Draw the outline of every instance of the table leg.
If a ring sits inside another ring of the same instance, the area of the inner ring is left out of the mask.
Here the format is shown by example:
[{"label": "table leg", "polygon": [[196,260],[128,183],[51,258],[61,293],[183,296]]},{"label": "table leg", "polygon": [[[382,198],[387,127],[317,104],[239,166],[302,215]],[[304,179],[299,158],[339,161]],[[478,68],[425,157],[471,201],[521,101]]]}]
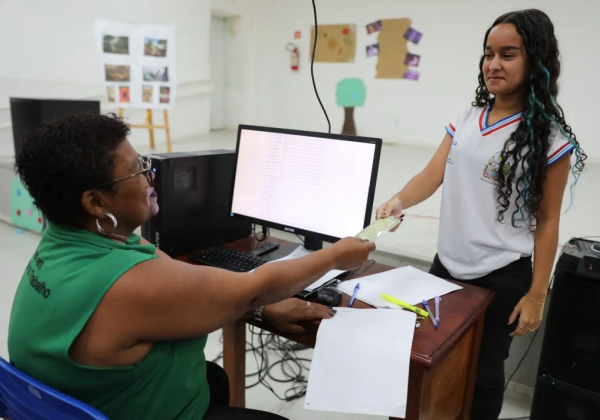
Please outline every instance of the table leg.
[{"label": "table leg", "polygon": [[245,367],[246,361],[245,357],[246,335],[246,325],[244,321],[239,320],[234,323],[223,328],[223,346],[224,368],[228,375],[230,383],[230,406],[244,408],[245,406]]}]

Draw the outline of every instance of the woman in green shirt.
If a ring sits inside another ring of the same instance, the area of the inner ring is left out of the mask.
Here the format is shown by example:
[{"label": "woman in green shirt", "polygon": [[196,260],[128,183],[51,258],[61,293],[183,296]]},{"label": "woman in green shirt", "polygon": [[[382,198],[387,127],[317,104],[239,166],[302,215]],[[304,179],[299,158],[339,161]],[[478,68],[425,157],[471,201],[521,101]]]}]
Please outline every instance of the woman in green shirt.
[{"label": "woman in green shirt", "polygon": [[300,330],[299,321],[326,318],[334,315],[326,308],[289,298],[332,269],[351,269],[360,266],[374,248],[373,244],[348,237],[328,248],[300,259],[264,265],[252,273],[239,273],[188,264],[172,259],[132,232],[159,212],[148,160],[139,156],[128,141],[129,127],[114,115],[82,114],[49,123],[28,133],[16,163],[17,172],[49,223],[41,241],[24,274],[15,296],[10,319],[8,345],[11,362],[18,368],[47,384],[96,408],[112,419],[258,419],[281,418],[272,414],[227,407],[228,393],[227,378],[221,368],[205,361],[204,350],[208,334],[264,306],[263,317],[281,329]]}]

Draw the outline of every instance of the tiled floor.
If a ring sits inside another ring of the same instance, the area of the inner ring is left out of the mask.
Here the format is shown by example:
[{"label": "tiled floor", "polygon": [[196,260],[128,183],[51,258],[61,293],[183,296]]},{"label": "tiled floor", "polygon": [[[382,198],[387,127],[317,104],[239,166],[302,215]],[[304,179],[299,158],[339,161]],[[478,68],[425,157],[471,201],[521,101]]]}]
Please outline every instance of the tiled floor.
[{"label": "tiled floor", "polygon": [[[0,222],[0,356],[7,358],[6,342],[10,309],[15,290],[22,273],[39,240],[39,235],[27,232],[21,233],[11,226]],[[386,253],[411,257],[427,261],[433,257],[436,248],[437,222],[440,212],[440,198],[438,193],[428,201],[410,210],[401,229],[397,233],[383,237],[378,243],[378,250]],[[382,156],[375,201],[376,206],[393,194],[414,174],[422,168],[432,154],[432,149],[409,146],[384,146]],[[600,179],[600,165],[590,165],[577,187],[576,206],[563,217],[560,234],[561,243],[573,236],[583,236],[600,234],[600,230],[593,230],[596,225],[592,222],[595,218],[600,197],[594,189]],[[304,410],[302,399],[288,403],[280,401],[261,385],[246,392],[248,407],[273,411],[291,419],[325,419],[329,420],[374,419],[382,417],[325,413]],[[204,136],[193,141],[175,142],[173,151],[197,150],[219,148],[233,148],[235,144],[235,133],[222,132]],[[507,398],[502,417],[508,418],[526,416],[531,401]],[[220,331],[211,335],[206,351],[207,359],[213,359],[221,350]],[[256,368],[255,360],[249,355],[248,362],[248,373]],[[288,387],[273,383],[274,388],[281,396]],[[569,203],[568,192],[565,199],[565,209]],[[311,350],[301,352],[310,357]],[[148,152],[143,148],[138,148],[141,153]]]}]

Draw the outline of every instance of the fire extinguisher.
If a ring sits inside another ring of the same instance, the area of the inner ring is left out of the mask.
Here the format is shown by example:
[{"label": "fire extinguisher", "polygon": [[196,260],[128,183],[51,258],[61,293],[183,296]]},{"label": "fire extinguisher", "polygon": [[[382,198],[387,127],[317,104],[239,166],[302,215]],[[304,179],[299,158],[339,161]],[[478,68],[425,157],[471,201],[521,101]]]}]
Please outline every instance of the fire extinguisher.
[{"label": "fire extinguisher", "polygon": [[291,43],[290,43],[286,46],[286,50],[290,52],[291,68],[294,72],[299,70],[299,50],[297,46]]}]

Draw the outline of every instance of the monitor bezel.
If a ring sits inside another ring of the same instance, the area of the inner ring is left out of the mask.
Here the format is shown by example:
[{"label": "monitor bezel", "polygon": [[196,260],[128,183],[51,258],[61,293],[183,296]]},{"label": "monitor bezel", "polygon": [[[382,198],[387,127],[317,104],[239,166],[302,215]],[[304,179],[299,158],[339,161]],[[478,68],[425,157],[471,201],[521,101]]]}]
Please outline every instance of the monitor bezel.
[{"label": "monitor bezel", "polygon": [[363,224],[363,228],[367,227],[371,222],[374,198],[379,167],[382,144],[382,138],[364,137],[308,131],[260,126],[241,124],[238,128],[235,155],[234,170],[230,201],[230,217],[251,222],[255,224],[314,239],[332,243],[337,242],[340,238],[313,231],[307,230],[293,226],[289,226],[233,212],[233,197],[234,197],[241,136],[243,130],[263,131],[264,132],[322,138],[326,139],[348,141],[362,143],[375,144],[375,151],[373,157],[372,167],[364,219]]}]

